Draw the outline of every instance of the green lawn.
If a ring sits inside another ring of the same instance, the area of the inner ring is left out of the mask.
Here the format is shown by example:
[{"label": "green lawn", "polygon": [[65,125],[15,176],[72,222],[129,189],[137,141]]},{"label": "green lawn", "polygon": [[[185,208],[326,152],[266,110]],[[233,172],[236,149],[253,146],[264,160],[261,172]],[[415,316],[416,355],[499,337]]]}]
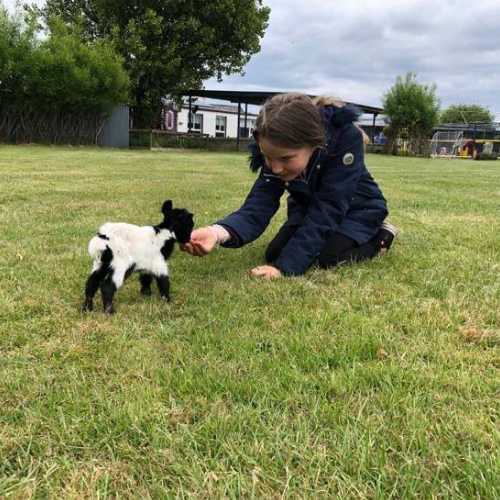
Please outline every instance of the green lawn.
[{"label": "green lawn", "polygon": [[262,239],[240,250],[219,250],[202,260],[175,251],[170,264],[173,303],[165,306],[157,296],[141,298],[136,275],[116,295],[117,314],[109,319],[102,314],[98,297],[96,311],[86,316],[80,312],[85,280],[92,266],[86,244],[103,221],[125,221],[142,225],[161,221],[160,206],[167,197],[194,212],[197,227],[212,222],[239,206],[253,181],[242,153],[119,151],[74,148],[0,147],[0,499],[8,499],[408,499],[500,499],[500,162],[484,162],[411,159],[368,155],[367,164],[389,200],[392,222],[404,229],[390,252],[377,260],[331,271],[312,270],[303,277],[268,281],[250,277],[250,268],[260,264],[267,243],[286,217],[282,210]]}]

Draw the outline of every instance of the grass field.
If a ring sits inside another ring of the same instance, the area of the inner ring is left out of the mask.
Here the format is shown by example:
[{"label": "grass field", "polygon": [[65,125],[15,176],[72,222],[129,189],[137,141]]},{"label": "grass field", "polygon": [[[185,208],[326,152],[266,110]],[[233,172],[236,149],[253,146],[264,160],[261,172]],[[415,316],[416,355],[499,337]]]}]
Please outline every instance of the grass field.
[{"label": "grass field", "polygon": [[175,251],[170,267],[173,302],[165,306],[157,296],[141,298],[137,278],[132,276],[116,296],[117,315],[107,319],[99,309],[85,316],[80,311],[85,280],[92,266],[86,245],[101,223],[110,220],[146,224],[161,221],[160,204],[168,197],[195,213],[197,226],[213,222],[238,207],[253,181],[243,154],[187,152],[116,151],[75,148],[0,147],[0,499],[433,499],[500,499],[500,162],[449,161],[367,156],[367,164],[389,200],[392,221],[404,230],[388,254],[373,261],[329,271],[312,270],[303,277],[268,281],[250,277],[250,269],[262,263],[264,248],[286,215],[282,211],[262,238],[241,250],[219,250],[202,260]]}]

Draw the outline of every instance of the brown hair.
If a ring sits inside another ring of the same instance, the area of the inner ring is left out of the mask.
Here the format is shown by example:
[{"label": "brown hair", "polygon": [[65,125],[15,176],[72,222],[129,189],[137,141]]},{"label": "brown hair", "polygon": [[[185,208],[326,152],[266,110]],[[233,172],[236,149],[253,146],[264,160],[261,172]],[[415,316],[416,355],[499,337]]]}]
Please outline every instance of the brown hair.
[{"label": "brown hair", "polygon": [[329,105],[334,105],[338,107],[342,107],[346,105],[347,104],[343,101],[333,96],[322,95],[316,97],[312,99],[313,104],[317,107]]},{"label": "brown hair", "polygon": [[317,147],[324,145],[325,133],[321,118],[312,99],[305,94],[295,93],[278,94],[267,100],[258,115],[252,137],[258,142],[264,138],[268,139],[280,146],[295,149],[307,146]]},{"label": "brown hair", "polygon": [[[261,138],[268,139],[280,146],[295,149],[306,146],[319,147],[323,145],[325,140],[325,131],[319,114],[317,110],[320,106],[334,105],[341,108],[347,104],[340,99],[330,96],[318,96],[312,99],[305,94],[297,93],[277,94],[265,102],[256,120],[253,136],[258,143]],[[358,123],[354,123],[362,134],[364,146],[371,140],[363,130]]]}]

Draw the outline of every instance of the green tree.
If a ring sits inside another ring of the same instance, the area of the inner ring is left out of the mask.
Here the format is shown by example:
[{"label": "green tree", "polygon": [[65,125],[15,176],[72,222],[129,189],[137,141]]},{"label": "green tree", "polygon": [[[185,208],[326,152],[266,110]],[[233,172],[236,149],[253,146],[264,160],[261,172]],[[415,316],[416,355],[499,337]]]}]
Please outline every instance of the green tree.
[{"label": "green tree", "polygon": [[221,80],[223,75],[242,71],[251,56],[260,50],[260,40],[267,26],[270,9],[262,6],[262,0],[131,0],[127,2],[118,2],[114,0],[47,0],[46,5],[40,12],[45,19],[54,14],[60,15],[68,25],[79,24],[83,38],[94,41],[103,37],[111,39],[118,53],[123,57],[131,85],[131,103],[135,108],[134,125],[144,127],[155,126],[160,119],[162,100],[167,95],[178,98],[190,88],[199,88],[204,80],[214,76]]},{"label": "green tree", "polygon": [[95,133],[108,114],[117,104],[128,100],[128,78],[120,58],[109,41],[101,40],[84,44],[76,32],[71,33],[61,19],[51,18],[47,28],[47,36],[41,39],[36,36],[38,26],[36,18],[28,15],[23,22],[18,14],[11,14],[2,7],[0,0],[0,140],[8,142],[56,142],[91,143],[95,140]]},{"label": "green tree", "polygon": [[17,14],[13,15],[5,8],[0,0],[0,110],[5,110],[14,104],[16,93],[25,87],[26,75],[19,71],[21,67],[30,65],[28,62],[36,45],[36,40],[34,36],[34,31],[29,25],[23,25],[22,21]]},{"label": "green tree", "polygon": [[31,103],[33,108],[40,111],[55,113],[62,111],[72,113],[107,114],[119,103],[127,100],[128,79],[119,56],[115,53],[111,45],[105,41],[99,41],[89,44],[82,43],[76,33],[69,33],[63,22],[56,18],[50,21],[50,37],[40,43],[37,49],[33,52],[29,68],[24,68],[24,74],[30,74],[25,91],[25,100]]},{"label": "green tree", "polygon": [[476,104],[457,104],[447,107],[440,115],[440,123],[460,123],[483,122],[492,122],[494,119],[494,115],[486,108]]},{"label": "green tree", "polygon": [[438,121],[440,101],[436,96],[436,84],[426,85],[418,83],[415,73],[409,72],[404,77],[398,76],[396,84],[383,95],[383,104],[386,121],[390,125],[393,136],[393,152],[396,138],[401,136],[403,131],[407,134],[409,149],[413,154],[428,155],[428,139]]},{"label": "green tree", "polygon": [[50,20],[48,28],[49,36],[42,40],[35,38],[35,26],[30,20],[27,24],[22,22],[17,15],[11,15],[0,4],[0,105],[4,114],[9,113],[19,114],[36,112],[56,114],[62,111],[75,114],[83,113],[106,114],[118,103],[127,100],[128,79],[120,59],[109,42],[99,41],[89,44],[82,43],[79,37],[74,33],[70,33],[62,21],[54,18]]}]

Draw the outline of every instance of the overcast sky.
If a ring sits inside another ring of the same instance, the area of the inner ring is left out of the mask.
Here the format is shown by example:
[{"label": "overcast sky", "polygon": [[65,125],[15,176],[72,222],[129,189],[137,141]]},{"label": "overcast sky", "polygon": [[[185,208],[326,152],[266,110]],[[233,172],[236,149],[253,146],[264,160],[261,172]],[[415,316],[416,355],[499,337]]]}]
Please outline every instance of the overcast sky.
[{"label": "overcast sky", "polygon": [[262,41],[262,50],[247,64],[245,76],[232,75],[219,84],[215,79],[204,82],[207,89],[295,90],[315,94],[325,93],[335,95],[345,100],[370,105],[380,105],[382,94],[394,84],[397,76],[413,70],[421,83],[436,83],[438,96],[444,106],[456,103],[476,103],[487,107],[500,119],[500,0],[263,0],[272,10],[268,29]]},{"label": "overcast sky", "polygon": [[[487,107],[500,119],[500,0],[263,0],[272,10],[268,29],[263,39],[261,52],[253,57],[246,67],[245,76],[232,75],[219,84],[214,78],[204,83],[206,89],[301,91],[313,94],[325,93],[337,96],[347,101],[376,106],[381,104],[382,94],[394,84],[397,76],[413,70],[421,83],[437,83],[437,94],[445,106],[455,103],[476,103]],[[3,0],[11,8],[16,0]]]}]

